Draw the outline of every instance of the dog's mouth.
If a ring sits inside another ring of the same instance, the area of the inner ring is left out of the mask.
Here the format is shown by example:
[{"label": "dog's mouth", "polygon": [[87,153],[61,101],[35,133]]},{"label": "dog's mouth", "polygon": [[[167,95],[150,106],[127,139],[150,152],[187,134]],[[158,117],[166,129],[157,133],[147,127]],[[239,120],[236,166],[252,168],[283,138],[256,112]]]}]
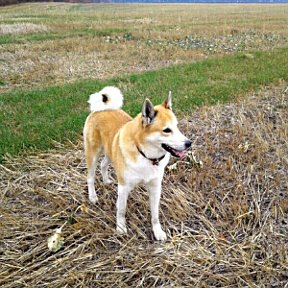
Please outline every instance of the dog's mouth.
[{"label": "dog's mouth", "polygon": [[163,149],[170,153],[173,156],[179,158],[183,158],[185,155],[186,150],[185,149],[183,150],[177,150],[166,144],[162,143],[161,145]]}]

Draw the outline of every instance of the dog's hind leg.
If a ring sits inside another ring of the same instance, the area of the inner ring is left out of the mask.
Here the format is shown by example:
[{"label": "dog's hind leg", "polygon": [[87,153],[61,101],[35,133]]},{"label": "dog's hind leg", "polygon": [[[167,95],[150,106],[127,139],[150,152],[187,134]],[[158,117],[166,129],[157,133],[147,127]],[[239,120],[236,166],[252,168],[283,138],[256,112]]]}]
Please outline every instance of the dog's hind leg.
[{"label": "dog's hind leg", "polygon": [[109,176],[108,170],[108,166],[111,162],[108,156],[106,154],[101,163],[101,172],[104,184],[111,184],[112,182],[112,181]]},{"label": "dog's hind leg", "polygon": [[100,141],[100,137],[97,135],[95,135],[99,137],[87,137],[89,136],[86,129],[84,129],[84,143],[86,162],[88,172],[87,175],[87,181],[89,197],[89,200],[94,204],[97,202],[98,198],[96,194],[94,183],[95,183],[95,172],[97,164],[97,160],[102,149],[102,147]]},{"label": "dog's hind leg", "polygon": [[98,200],[98,198],[95,189],[95,171],[96,169],[98,156],[99,152],[93,157],[92,157],[90,165],[87,165],[88,167],[87,183],[88,187],[89,199],[94,205]]},{"label": "dog's hind leg", "polygon": [[89,195],[89,199],[94,205],[98,200],[98,198],[95,189],[95,172],[97,164],[97,160],[99,157],[100,149],[98,149],[98,151],[93,155],[88,155],[86,154],[87,167],[88,171],[87,178],[88,191]]}]

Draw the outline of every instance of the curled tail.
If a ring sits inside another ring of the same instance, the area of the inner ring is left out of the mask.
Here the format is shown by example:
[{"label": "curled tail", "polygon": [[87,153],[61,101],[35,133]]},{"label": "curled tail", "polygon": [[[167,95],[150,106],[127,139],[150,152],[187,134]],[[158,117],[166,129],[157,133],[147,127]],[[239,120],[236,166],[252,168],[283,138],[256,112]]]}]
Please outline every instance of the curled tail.
[{"label": "curled tail", "polygon": [[123,96],[121,92],[118,88],[111,86],[107,86],[100,91],[90,95],[88,103],[90,104],[90,111],[93,112],[107,110],[114,110],[119,109],[122,107],[123,103]]}]

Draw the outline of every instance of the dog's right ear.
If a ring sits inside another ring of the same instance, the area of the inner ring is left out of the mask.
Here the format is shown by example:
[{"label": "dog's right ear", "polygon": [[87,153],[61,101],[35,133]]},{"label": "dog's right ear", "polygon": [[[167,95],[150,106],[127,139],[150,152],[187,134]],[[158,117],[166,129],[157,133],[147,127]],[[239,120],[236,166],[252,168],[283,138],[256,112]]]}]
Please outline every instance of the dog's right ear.
[{"label": "dog's right ear", "polygon": [[156,113],[154,109],[153,105],[148,98],[144,102],[142,109],[142,122],[144,127],[145,127],[151,124],[153,121],[156,115]]}]

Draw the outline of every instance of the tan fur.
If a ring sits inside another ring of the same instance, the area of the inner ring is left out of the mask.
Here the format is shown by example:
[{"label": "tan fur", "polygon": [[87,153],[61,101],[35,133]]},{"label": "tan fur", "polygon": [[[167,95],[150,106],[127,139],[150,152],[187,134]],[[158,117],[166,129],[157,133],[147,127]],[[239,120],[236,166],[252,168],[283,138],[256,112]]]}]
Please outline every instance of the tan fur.
[{"label": "tan fur", "polygon": [[104,153],[109,157],[114,164],[117,176],[119,180],[123,181],[123,177],[121,171],[123,171],[122,160],[122,156],[119,150],[119,136],[118,132],[121,127],[132,119],[127,113],[122,110],[105,110],[107,111],[95,112],[91,113],[87,118],[85,126],[86,132],[84,136],[86,155],[86,160],[88,171],[91,169],[92,160],[96,153],[100,153],[104,148]]},{"label": "tan fur", "polygon": [[154,107],[155,110],[157,114],[157,116],[153,125],[150,125],[144,128],[145,129],[142,128],[141,113],[139,114],[138,115],[134,121],[137,121],[138,132],[135,136],[135,141],[139,146],[139,143],[145,143],[145,139],[148,135],[153,133],[156,132],[162,133],[163,127],[164,127],[168,124],[174,122],[172,121],[176,121],[176,117],[174,115],[171,110],[164,108],[164,102],[162,105],[158,105]]}]

